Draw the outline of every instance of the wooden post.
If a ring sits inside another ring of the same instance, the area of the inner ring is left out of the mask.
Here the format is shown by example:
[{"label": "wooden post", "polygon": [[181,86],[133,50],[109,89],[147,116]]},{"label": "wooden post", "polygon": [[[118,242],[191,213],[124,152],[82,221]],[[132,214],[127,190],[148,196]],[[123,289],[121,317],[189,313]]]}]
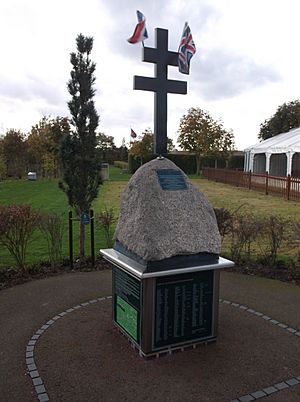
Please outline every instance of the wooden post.
[{"label": "wooden post", "polygon": [[290,198],[290,194],[291,182],[291,176],[292,175],[288,174],[287,179],[287,200],[291,199]]},{"label": "wooden post", "polygon": [[90,211],[90,227],[91,245],[91,252],[92,266],[94,269],[95,263],[95,255],[94,238],[94,213],[92,209]]},{"label": "wooden post", "polygon": [[251,170],[249,171],[248,182],[248,188],[250,191],[251,187]]},{"label": "wooden post", "polygon": [[72,219],[72,211],[69,211],[69,220],[68,218],[69,226],[69,254],[70,266],[72,270],[73,268],[73,236]]},{"label": "wooden post", "polygon": [[268,195],[268,184],[269,174],[267,170],[265,174],[266,175],[265,186],[265,194]]}]

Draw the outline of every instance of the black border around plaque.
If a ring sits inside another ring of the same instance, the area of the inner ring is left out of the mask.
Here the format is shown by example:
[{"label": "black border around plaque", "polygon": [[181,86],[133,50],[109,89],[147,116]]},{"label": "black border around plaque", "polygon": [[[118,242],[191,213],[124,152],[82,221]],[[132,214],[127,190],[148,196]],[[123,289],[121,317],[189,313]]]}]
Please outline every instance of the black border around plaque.
[{"label": "black border around plaque", "polygon": [[214,272],[209,270],[200,272],[160,277],[156,278],[155,293],[155,300],[153,344],[153,350],[184,343],[192,341],[212,336],[213,308]]}]

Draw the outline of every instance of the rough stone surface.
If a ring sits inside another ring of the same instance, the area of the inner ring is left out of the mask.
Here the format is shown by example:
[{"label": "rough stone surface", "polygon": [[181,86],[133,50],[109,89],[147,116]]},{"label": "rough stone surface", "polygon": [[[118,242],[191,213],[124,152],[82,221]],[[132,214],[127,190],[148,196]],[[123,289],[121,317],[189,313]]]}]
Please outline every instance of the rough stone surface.
[{"label": "rough stone surface", "polygon": [[[119,219],[114,238],[130,251],[148,261],[160,260],[180,255],[190,255],[203,252],[220,254],[221,241],[213,208],[203,194],[192,184],[184,173],[172,162],[165,158],[161,160],[156,159],[147,163],[138,169],[129,182],[123,194]],[[163,190],[160,185],[156,171],[161,169],[175,169],[182,172],[187,184],[187,190]]]}]

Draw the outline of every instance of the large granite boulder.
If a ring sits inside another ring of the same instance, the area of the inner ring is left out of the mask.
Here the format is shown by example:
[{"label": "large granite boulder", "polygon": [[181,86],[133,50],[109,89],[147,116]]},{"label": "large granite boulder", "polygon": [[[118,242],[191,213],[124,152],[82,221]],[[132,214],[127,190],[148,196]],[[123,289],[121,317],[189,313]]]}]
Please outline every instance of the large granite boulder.
[{"label": "large granite boulder", "polygon": [[206,198],[189,180],[185,173],[171,161],[165,158],[159,158],[145,164],[137,170],[130,180],[123,194],[120,215],[115,234],[115,249],[148,266],[162,268],[166,265],[172,265],[176,268],[185,266],[200,265],[217,260],[220,252],[221,242],[215,215],[212,207]]}]

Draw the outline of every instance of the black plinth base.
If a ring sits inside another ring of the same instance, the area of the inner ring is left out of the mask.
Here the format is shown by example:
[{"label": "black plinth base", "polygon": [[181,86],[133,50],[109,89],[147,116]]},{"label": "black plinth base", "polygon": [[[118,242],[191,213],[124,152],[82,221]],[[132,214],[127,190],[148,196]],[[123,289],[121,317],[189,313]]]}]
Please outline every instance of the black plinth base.
[{"label": "black plinth base", "polygon": [[208,253],[206,252],[189,255],[179,255],[168,258],[162,260],[158,260],[148,261],[139,256],[126,248],[123,244],[118,241],[116,241],[114,245],[114,249],[119,252],[137,262],[145,268],[144,273],[149,272],[156,272],[163,271],[171,269],[178,269],[186,267],[190,267],[206,265],[214,264],[218,263],[219,258],[219,254]]}]

